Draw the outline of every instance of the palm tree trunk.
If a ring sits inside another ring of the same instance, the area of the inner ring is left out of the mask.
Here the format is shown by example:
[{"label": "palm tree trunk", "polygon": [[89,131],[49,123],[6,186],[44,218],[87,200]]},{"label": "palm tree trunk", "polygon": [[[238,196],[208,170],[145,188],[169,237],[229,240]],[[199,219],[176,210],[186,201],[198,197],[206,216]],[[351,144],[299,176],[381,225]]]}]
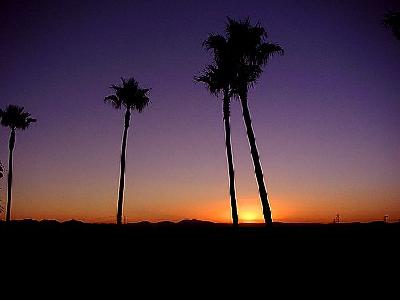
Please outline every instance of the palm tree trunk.
[{"label": "palm tree trunk", "polygon": [[13,152],[15,144],[15,129],[11,129],[9,141],[9,151],[8,172],[8,178],[7,199],[6,220],[9,223],[11,219],[11,209],[12,193],[12,189],[13,169]]},{"label": "palm tree trunk", "polygon": [[125,177],[126,155],[127,136],[130,123],[131,113],[129,107],[126,111],[125,116],[124,129],[121,150],[120,172],[119,192],[118,195],[117,220],[117,224],[120,225],[122,224],[122,220],[123,200],[124,193]]},{"label": "palm tree trunk", "polygon": [[248,106],[247,92],[244,92],[240,97],[242,107],[242,111],[247,133],[248,139],[249,144],[254,166],[256,180],[258,185],[260,198],[262,205],[264,220],[267,225],[272,225],[272,216],[268,198],[267,190],[265,185],[263,173],[255,138],[254,131],[253,131],[251,118]]},{"label": "palm tree trunk", "polygon": [[229,181],[229,185],[231,208],[233,226],[236,227],[238,226],[238,217],[236,196],[235,187],[234,169],[232,148],[231,141],[230,115],[230,102],[229,95],[225,92],[223,103],[223,117],[225,133],[226,152],[228,168]]}]

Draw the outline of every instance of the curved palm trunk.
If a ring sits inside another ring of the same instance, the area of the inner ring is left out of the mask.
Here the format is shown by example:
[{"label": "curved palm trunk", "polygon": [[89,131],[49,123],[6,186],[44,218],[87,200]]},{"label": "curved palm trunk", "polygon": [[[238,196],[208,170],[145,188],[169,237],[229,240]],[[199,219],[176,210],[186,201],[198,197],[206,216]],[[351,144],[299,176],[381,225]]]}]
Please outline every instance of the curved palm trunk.
[{"label": "curved palm trunk", "polygon": [[6,220],[9,223],[11,219],[11,209],[12,193],[12,189],[13,169],[13,152],[15,144],[15,129],[11,129],[11,131],[9,141],[9,151],[8,172],[8,178],[7,199]]},{"label": "curved palm trunk", "polygon": [[264,180],[264,177],[257,147],[254,132],[252,127],[252,123],[250,114],[248,106],[247,91],[240,96],[240,97],[244,121],[246,128],[248,139],[249,144],[254,166],[255,174],[259,190],[260,198],[262,205],[264,219],[266,224],[272,225],[272,216],[268,198],[268,196]]},{"label": "curved palm trunk", "polygon": [[225,133],[226,152],[228,168],[230,198],[231,206],[232,220],[234,227],[238,227],[238,217],[236,196],[235,187],[234,169],[232,148],[231,141],[230,115],[230,102],[229,95],[225,92],[223,103],[223,117]]},{"label": "curved palm trunk", "polygon": [[122,224],[122,220],[123,200],[124,193],[125,177],[126,155],[127,136],[130,123],[131,113],[129,108],[128,108],[125,114],[124,130],[123,135],[121,150],[120,172],[119,190],[118,197],[117,218],[117,224],[120,225]]}]

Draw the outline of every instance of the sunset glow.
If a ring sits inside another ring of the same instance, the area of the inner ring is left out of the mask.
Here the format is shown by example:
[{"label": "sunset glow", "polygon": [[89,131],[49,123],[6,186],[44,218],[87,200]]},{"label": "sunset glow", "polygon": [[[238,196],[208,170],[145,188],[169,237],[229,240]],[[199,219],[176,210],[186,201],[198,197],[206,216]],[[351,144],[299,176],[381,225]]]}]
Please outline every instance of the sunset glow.
[{"label": "sunset glow", "polygon": [[243,211],[245,212],[241,212],[241,221],[245,223],[251,223],[258,222],[262,222],[262,215],[255,213],[257,212],[247,211]]}]

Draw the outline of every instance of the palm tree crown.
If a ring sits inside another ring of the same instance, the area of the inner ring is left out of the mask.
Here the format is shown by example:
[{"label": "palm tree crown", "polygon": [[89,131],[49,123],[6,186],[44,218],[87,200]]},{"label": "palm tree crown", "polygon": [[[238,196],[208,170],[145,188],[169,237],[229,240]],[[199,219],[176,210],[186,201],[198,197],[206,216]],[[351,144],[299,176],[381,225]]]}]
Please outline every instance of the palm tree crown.
[{"label": "palm tree crown", "polygon": [[32,118],[31,117],[30,113],[26,112],[24,112],[24,107],[22,107],[15,105],[8,105],[5,110],[0,109],[1,126],[8,127],[13,130],[18,129],[24,130],[29,127],[30,123],[36,122],[36,119]]},{"label": "palm tree crown", "polygon": [[127,109],[137,110],[138,112],[142,112],[144,108],[148,105],[150,100],[148,95],[149,89],[143,89],[139,87],[139,84],[133,77],[128,79],[121,78],[121,85],[112,85],[111,87],[116,93],[105,97],[104,101],[111,103],[114,108],[119,109],[123,107]]},{"label": "palm tree crown", "polygon": [[211,34],[203,44],[207,50],[213,51],[214,57],[214,64],[208,66],[199,77],[195,78],[197,81],[205,83],[212,94],[218,94],[225,89],[228,89],[230,96],[237,95],[255,84],[262,73],[262,69],[273,55],[278,54],[282,55],[284,51],[280,45],[274,43],[266,42],[268,36],[266,30],[258,23],[252,26],[249,18],[239,21],[229,18],[225,29],[226,37],[216,34]]},{"label": "palm tree crown", "polygon": [[226,32],[231,53],[231,60],[235,67],[235,76],[232,77],[232,84],[233,94],[236,95],[245,92],[249,87],[253,86],[261,75],[264,67],[268,62],[271,57],[277,54],[283,55],[284,51],[280,45],[274,43],[266,42],[268,36],[266,30],[258,23],[255,25],[251,25],[249,18],[239,21],[229,18],[226,27]]},{"label": "palm tree crown", "polygon": [[228,42],[223,36],[214,34],[210,34],[208,38],[204,41],[203,46],[208,50],[213,52],[213,64],[208,65],[203,71],[201,75],[195,78],[196,81],[205,83],[208,89],[213,95],[217,95],[223,92],[230,92],[230,85],[232,81],[232,77],[234,73],[234,67],[230,55],[231,51],[230,51]]},{"label": "palm tree crown", "polygon": [[386,27],[391,29],[394,36],[399,40],[400,40],[400,12],[396,12],[390,11],[384,15],[384,18],[383,22]]}]

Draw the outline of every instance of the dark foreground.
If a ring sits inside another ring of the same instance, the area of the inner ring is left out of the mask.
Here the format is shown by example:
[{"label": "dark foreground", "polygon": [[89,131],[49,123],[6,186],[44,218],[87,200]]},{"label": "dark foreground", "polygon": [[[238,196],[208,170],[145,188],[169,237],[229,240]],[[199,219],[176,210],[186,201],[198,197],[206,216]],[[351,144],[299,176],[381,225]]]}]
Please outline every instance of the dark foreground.
[{"label": "dark foreground", "polygon": [[184,221],[177,223],[164,222],[154,224],[145,222],[118,226],[110,224],[87,224],[75,221],[61,223],[53,221],[14,221],[10,225],[0,221],[0,238],[3,266],[9,264],[20,270],[67,270],[77,272],[83,268],[85,272],[97,272],[110,275],[126,274],[146,276],[152,280],[158,276],[169,280],[172,272],[180,274],[181,278],[191,278],[197,274],[207,273],[207,279],[211,276],[230,276],[244,278],[261,278],[273,275],[276,278],[294,279],[317,278],[322,278],[335,274],[343,278],[349,276],[353,279],[362,276],[369,278],[381,277],[394,272],[395,276],[399,276],[400,238],[400,223],[385,224],[381,222],[341,224],[275,224],[272,230],[268,230],[262,225],[243,225],[236,229],[227,224],[219,224],[195,221]]}]

